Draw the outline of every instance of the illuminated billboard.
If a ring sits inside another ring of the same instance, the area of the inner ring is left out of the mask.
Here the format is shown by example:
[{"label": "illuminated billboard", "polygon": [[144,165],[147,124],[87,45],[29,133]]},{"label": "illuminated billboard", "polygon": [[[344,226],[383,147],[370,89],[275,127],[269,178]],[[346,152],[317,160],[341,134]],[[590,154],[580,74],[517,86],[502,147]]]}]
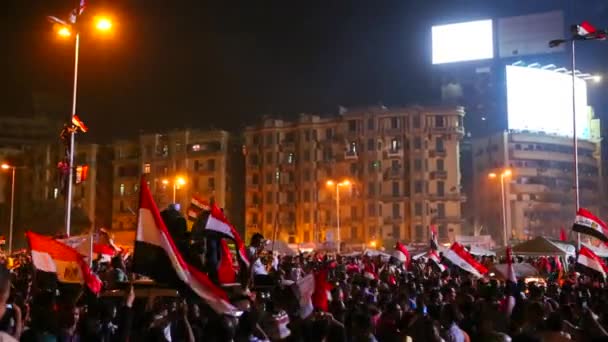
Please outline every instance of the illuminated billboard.
[{"label": "illuminated billboard", "polygon": [[[510,65],[506,67],[508,125],[508,130],[523,130],[568,136],[572,136],[572,82],[571,75],[550,70]],[[582,79],[576,78],[577,133],[577,137],[590,139],[590,127],[589,112],[587,104],[587,83]]]},{"label": "illuminated billboard", "polygon": [[493,23],[491,19],[436,26],[432,26],[432,64],[438,64],[489,59],[494,58],[493,33]]}]

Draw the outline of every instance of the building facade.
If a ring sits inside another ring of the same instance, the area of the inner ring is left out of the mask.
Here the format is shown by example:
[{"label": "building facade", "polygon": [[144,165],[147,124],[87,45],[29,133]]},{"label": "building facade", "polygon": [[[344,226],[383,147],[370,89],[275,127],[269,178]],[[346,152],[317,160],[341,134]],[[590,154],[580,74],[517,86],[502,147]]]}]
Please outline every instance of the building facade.
[{"label": "building facade", "polygon": [[462,125],[464,114],[463,107],[440,108],[424,107],[391,108],[381,107],[352,110],[343,110],[339,116],[327,118],[304,114],[295,122],[266,118],[259,125],[247,128],[245,134],[246,158],[246,236],[259,232],[269,238],[273,236],[290,243],[337,241],[337,226],[340,221],[340,242],[357,244],[379,241],[389,245],[396,240],[413,241],[427,241],[430,225],[437,225],[441,241],[454,241],[461,228],[461,204],[465,199],[460,190],[459,143],[465,132]]},{"label": "building facade", "polygon": [[[541,235],[557,238],[561,228],[568,228],[572,223],[576,209],[575,204],[572,138],[538,133],[514,132],[502,132],[486,138],[474,140],[473,146],[475,209],[477,226],[482,228],[485,234],[491,234],[496,241],[503,242],[502,205],[500,177],[488,178],[490,172],[499,175],[506,169],[510,169],[511,175],[504,178],[505,203],[507,239],[522,240]],[[601,203],[601,181],[600,144],[591,141],[579,140],[579,183],[580,205],[597,213]]]},{"label": "building facade", "polygon": [[219,130],[211,131],[185,129],[183,130],[174,130],[161,134],[140,134],[136,139],[114,142],[113,147],[114,152],[113,171],[112,230],[130,230],[136,227],[139,194],[140,176],[145,176],[157,204],[161,210],[174,202],[180,204],[184,213],[193,195],[215,202],[221,207],[226,209],[227,215],[235,225],[239,227],[239,206],[232,196],[239,196],[231,191],[233,182],[241,178],[238,168],[232,168],[234,159],[242,158],[241,148],[235,150],[228,132]]}]

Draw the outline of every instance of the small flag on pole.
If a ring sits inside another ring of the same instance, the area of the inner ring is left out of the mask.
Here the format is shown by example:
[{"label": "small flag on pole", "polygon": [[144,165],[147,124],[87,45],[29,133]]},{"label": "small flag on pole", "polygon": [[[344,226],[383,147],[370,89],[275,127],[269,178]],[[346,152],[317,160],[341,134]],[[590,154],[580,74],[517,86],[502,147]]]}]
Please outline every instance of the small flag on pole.
[{"label": "small flag on pole", "polygon": [[80,118],[76,114],[72,116],[72,124],[82,132],[85,133],[88,131],[88,128]]}]

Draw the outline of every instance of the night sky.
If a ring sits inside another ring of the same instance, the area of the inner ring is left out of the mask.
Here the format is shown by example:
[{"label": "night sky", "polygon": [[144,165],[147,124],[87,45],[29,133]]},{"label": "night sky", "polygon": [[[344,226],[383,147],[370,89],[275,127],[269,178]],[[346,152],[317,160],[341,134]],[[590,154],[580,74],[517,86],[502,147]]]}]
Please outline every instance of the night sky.
[{"label": "night sky", "polygon": [[[82,22],[99,12],[111,13],[118,22],[112,37],[99,37],[91,32],[83,32],[82,43],[78,113],[91,127],[90,139],[104,141],[135,134],[139,129],[152,130],[177,127],[218,127],[235,130],[265,114],[293,115],[302,112],[335,112],[340,105],[431,103],[430,24],[515,15],[558,9],[564,9],[568,23],[594,19],[598,26],[608,26],[608,0],[397,0],[393,1],[371,0],[276,1],[272,0],[215,1],[197,0],[146,0],[102,1],[90,0]],[[38,110],[68,115],[70,109],[73,55],[73,44],[56,38],[45,15],[66,16],[75,3],[70,0],[1,0],[0,7],[0,115],[29,115]],[[580,53],[580,63],[606,75],[607,42],[601,47],[583,47]]]}]

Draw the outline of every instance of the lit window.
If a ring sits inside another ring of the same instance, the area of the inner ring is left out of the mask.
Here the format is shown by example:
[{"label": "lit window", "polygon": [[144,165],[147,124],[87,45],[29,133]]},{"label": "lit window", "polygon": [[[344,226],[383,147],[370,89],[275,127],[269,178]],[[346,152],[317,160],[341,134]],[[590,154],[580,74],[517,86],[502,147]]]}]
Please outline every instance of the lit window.
[{"label": "lit window", "polygon": [[200,144],[193,144],[191,148],[193,152],[197,152],[201,150],[201,148]]},{"label": "lit window", "polygon": [[294,163],[295,158],[294,153],[289,153],[287,162],[290,164]]},{"label": "lit window", "polygon": [[125,184],[122,184],[121,182],[119,189],[120,196],[124,196],[125,192]]},{"label": "lit window", "polygon": [[136,183],[133,188],[134,192],[137,193],[139,189],[138,185]]},{"label": "lit window", "polygon": [[350,144],[350,152],[354,153],[352,154],[357,154],[357,147],[356,142],[352,141]]},{"label": "lit window", "polygon": [[150,163],[146,163],[145,165],[144,163],[144,169],[143,173],[145,174],[149,174],[151,171],[151,167]]},{"label": "lit window", "polygon": [[277,182],[280,180],[280,173],[279,169],[276,169],[275,174],[275,178]]},{"label": "lit window", "polygon": [[59,190],[58,188],[54,188],[53,191],[53,198],[56,199],[58,198]]},{"label": "lit window", "polygon": [[397,151],[399,148],[399,141],[396,139],[392,139],[391,142],[391,150],[393,151]]}]

